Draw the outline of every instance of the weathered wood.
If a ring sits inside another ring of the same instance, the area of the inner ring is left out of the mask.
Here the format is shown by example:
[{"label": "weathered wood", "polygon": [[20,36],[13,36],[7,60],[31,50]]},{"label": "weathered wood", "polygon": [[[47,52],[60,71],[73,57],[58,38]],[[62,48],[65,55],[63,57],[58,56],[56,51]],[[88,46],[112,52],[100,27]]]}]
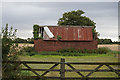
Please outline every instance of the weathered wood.
[{"label": "weathered wood", "polygon": [[[89,77],[85,78],[84,79],[97,80],[120,80],[120,77],[90,77],[88,78]],[[23,79],[29,80],[30,79],[37,79],[39,77],[37,76],[23,76]],[[70,80],[68,79],[77,80],[75,79],[82,80],[80,79],[84,80],[82,79],[84,78],[78,77],[67,77],[63,78],[66,79]],[[44,79],[56,79],[60,79],[60,77],[44,77]],[[16,79],[14,78],[10,78],[14,80]],[[42,77],[39,79],[43,79]],[[17,77],[18,78],[19,80],[19,77]],[[7,77],[6,79],[8,79]],[[22,78],[20,78],[20,79],[21,79]]]},{"label": "weathered wood", "polygon": [[51,70],[57,66],[59,64],[54,64],[56,65],[53,65],[50,69],[42,74],[41,77],[45,75],[49,72],[49,70]]},{"label": "weathered wood", "polygon": [[60,76],[61,80],[64,80],[65,76],[65,59],[63,58],[61,58],[61,65],[60,72]]},{"label": "weathered wood", "polygon": [[[61,62],[47,62],[31,61],[3,61],[3,63],[7,63],[8,65],[8,63],[12,64],[22,64],[28,68],[26,69],[27,68],[20,69],[23,70],[31,71],[35,74],[37,75],[35,76],[24,76],[22,77],[27,79],[26,80],[33,78],[35,78],[37,80],[41,79],[43,80],[48,78],[53,79],[62,79],[60,80],[68,79],[72,79],[85,80],[89,80],[87,79],[92,80],[105,80],[103,79],[108,80],[108,79],[111,80],[120,80],[120,69],[115,69],[110,66],[111,65],[120,65],[120,62],[65,62],[65,58],[64,60],[62,57]],[[90,75],[91,75],[95,72],[114,72],[119,76],[117,77],[90,77]],[[33,69],[28,65],[26,64],[54,64],[51,68],[47,69]],[[74,65],[73,67],[72,64],[75,65],[92,65],[90,66],[94,65],[98,65],[98,67],[97,67],[93,70],[94,69],[90,70],[92,69],[75,69]],[[60,77],[56,77],[54,76],[52,77],[44,76],[49,72],[51,71],[56,71],[60,72]],[[78,73],[81,77],[65,77],[65,72],[74,72]],[[101,70],[98,69],[104,65],[105,65],[109,68],[107,69],[101,69],[103,70],[99,69]],[[85,76],[79,72],[91,72],[86,75],[88,76]],[[35,71],[46,71],[41,75],[39,74]],[[58,65],[59,65],[60,63],[60,69],[53,69]],[[69,66],[71,69],[65,69],[65,65]],[[17,65],[19,66],[21,65]]]},{"label": "weathered wood", "polygon": [[[33,69],[31,70],[38,71],[60,71],[60,69]],[[29,69],[20,69],[24,71],[29,71]]]},{"label": "weathered wood", "polygon": [[120,73],[119,72],[114,70],[110,65],[105,65],[113,72],[115,72],[119,77],[120,75]]},{"label": "weathered wood", "polygon": [[[65,62],[65,64],[70,64],[79,65],[77,64],[84,65],[120,65],[120,62]],[[61,64],[61,62],[44,62],[40,61],[42,62],[38,61],[3,61],[3,63],[7,63],[5,62],[10,63],[21,63],[34,64]]]},{"label": "weathered wood", "polygon": [[25,63],[22,64],[25,66],[31,71],[35,74],[40,78],[41,77],[38,73],[31,69],[33,68],[30,67]]},{"label": "weathered wood", "polygon": [[[34,64],[57,64],[61,62],[48,62],[36,61],[7,61],[7,63],[14,63],[12,64],[17,63],[21,63]],[[3,61],[3,63],[6,63],[6,61]]]},{"label": "weathered wood", "polygon": [[120,65],[120,62],[65,62],[65,64],[69,64],[80,65]]},{"label": "weathered wood", "polygon": [[[84,69],[86,70],[78,70],[80,69],[72,70],[66,69],[65,72],[90,72],[95,70],[90,70]],[[97,70],[96,72],[111,72],[111,70],[105,69],[101,70]],[[114,70],[120,72],[120,70],[116,70],[116,69]],[[57,71],[56,69],[55,71]]]},{"label": "weathered wood", "polygon": [[[65,72],[90,72],[95,70],[93,70],[87,69],[89,70],[85,69],[81,69],[83,70],[78,69],[74,70],[69,69],[65,69]],[[31,70],[38,71],[51,71],[56,72],[60,71],[60,69],[33,69]],[[96,71],[97,72],[111,72],[111,70],[105,69]],[[30,69],[19,69],[25,71],[30,71]],[[120,72],[120,70],[114,69],[115,71]]]},{"label": "weathered wood", "polygon": [[[75,71],[76,69],[72,66],[70,64],[66,64]],[[84,77],[83,73],[82,75],[78,70],[77,72],[80,76]]]},{"label": "weathered wood", "polygon": [[95,72],[98,71],[99,68],[103,66],[104,65],[99,65],[99,66],[95,68],[95,70],[89,73],[86,77],[90,76],[91,75]]}]

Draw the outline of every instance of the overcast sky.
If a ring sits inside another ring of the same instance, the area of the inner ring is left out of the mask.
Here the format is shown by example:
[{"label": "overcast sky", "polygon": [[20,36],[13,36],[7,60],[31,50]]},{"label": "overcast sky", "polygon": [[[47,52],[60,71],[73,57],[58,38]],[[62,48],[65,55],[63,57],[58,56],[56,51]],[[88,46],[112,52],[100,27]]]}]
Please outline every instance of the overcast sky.
[{"label": "overcast sky", "polygon": [[7,22],[10,25],[8,26],[12,26],[17,29],[18,29],[17,36],[22,38],[26,38],[33,37],[33,33],[32,35],[33,30],[33,26],[34,24],[45,25],[57,25],[57,20],[61,17],[64,12],[72,11],[73,10],[77,10],[79,9],[84,11],[85,13],[84,15],[88,17],[96,23],[96,29],[100,34],[99,38],[110,38],[114,41],[116,41],[118,40],[117,35],[118,37],[118,3],[116,2],[4,2],[2,5],[2,24],[4,27]]}]

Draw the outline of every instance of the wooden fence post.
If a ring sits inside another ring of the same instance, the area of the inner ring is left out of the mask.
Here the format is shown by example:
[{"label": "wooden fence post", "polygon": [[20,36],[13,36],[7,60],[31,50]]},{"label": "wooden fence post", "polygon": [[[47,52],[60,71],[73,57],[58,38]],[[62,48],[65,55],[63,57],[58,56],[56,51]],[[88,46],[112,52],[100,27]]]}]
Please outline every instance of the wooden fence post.
[{"label": "wooden fence post", "polygon": [[63,58],[61,58],[61,63],[60,72],[60,76],[61,80],[64,80],[65,76],[65,59]]}]

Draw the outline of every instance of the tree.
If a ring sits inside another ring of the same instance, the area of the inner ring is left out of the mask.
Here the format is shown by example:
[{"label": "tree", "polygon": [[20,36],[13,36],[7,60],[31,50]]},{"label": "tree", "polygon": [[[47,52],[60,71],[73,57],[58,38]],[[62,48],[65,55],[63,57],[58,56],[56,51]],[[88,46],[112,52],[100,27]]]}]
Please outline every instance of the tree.
[{"label": "tree", "polygon": [[82,14],[86,13],[81,10],[76,10],[78,11],[73,11],[64,13],[62,19],[61,17],[58,21],[58,25],[69,25],[82,26],[94,26],[95,28],[95,23],[87,17],[86,16],[82,16]]},{"label": "tree", "polygon": [[11,50],[14,48],[12,47],[17,47],[17,45],[16,43],[15,45],[13,40],[15,39],[15,35],[16,35],[17,30],[16,28],[14,32],[12,27],[11,27],[9,32],[8,30],[8,25],[7,23],[5,28],[2,28],[2,59],[4,60],[8,60],[9,59],[8,55],[13,55],[13,52]]},{"label": "tree", "polygon": [[111,39],[105,39],[107,38],[103,39],[98,39],[98,44],[112,44],[113,43]]},{"label": "tree", "polygon": [[[95,31],[96,26],[95,25],[96,23],[89,18],[85,16],[82,16],[82,14],[86,13],[81,10],[76,10],[78,11],[65,12],[62,17],[61,19],[60,17],[57,24],[60,25],[66,25],[79,26],[93,26],[92,33],[93,31],[93,34],[96,34],[96,29]],[[94,36],[95,35],[93,35],[93,36]]]},{"label": "tree", "polygon": [[[18,47],[18,45],[14,43],[14,40],[16,36],[15,37],[17,30],[16,28],[13,32],[13,28],[11,27],[9,31],[8,29],[8,25],[7,23],[5,28],[2,28],[2,37],[1,35],[2,39],[2,57],[3,61],[15,60],[13,61],[18,60],[19,51],[17,45]],[[14,78],[19,75],[20,75],[20,72],[18,70],[14,71],[11,71],[18,65],[20,64],[12,65],[14,64],[10,64],[4,63],[2,65],[2,78],[3,76],[2,80],[6,80],[6,77],[12,77],[7,80],[14,80],[11,78]]]},{"label": "tree", "polygon": [[30,43],[34,44],[34,38],[27,38],[27,42]]},{"label": "tree", "polygon": [[25,39],[19,38],[17,38],[13,41],[16,43],[27,43],[27,40]]},{"label": "tree", "polygon": [[33,24],[33,35],[34,39],[39,39],[40,38],[39,35],[39,25],[35,24],[34,26]]}]

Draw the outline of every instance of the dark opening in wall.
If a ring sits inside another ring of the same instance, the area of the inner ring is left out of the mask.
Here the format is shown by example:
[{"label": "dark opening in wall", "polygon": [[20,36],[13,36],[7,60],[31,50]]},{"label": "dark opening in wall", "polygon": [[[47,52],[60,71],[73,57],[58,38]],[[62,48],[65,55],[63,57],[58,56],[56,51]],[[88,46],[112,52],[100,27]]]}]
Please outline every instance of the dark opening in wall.
[{"label": "dark opening in wall", "polygon": [[41,30],[39,31],[41,36],[43,37],[44,28],[42,27],[38,28]]}]

